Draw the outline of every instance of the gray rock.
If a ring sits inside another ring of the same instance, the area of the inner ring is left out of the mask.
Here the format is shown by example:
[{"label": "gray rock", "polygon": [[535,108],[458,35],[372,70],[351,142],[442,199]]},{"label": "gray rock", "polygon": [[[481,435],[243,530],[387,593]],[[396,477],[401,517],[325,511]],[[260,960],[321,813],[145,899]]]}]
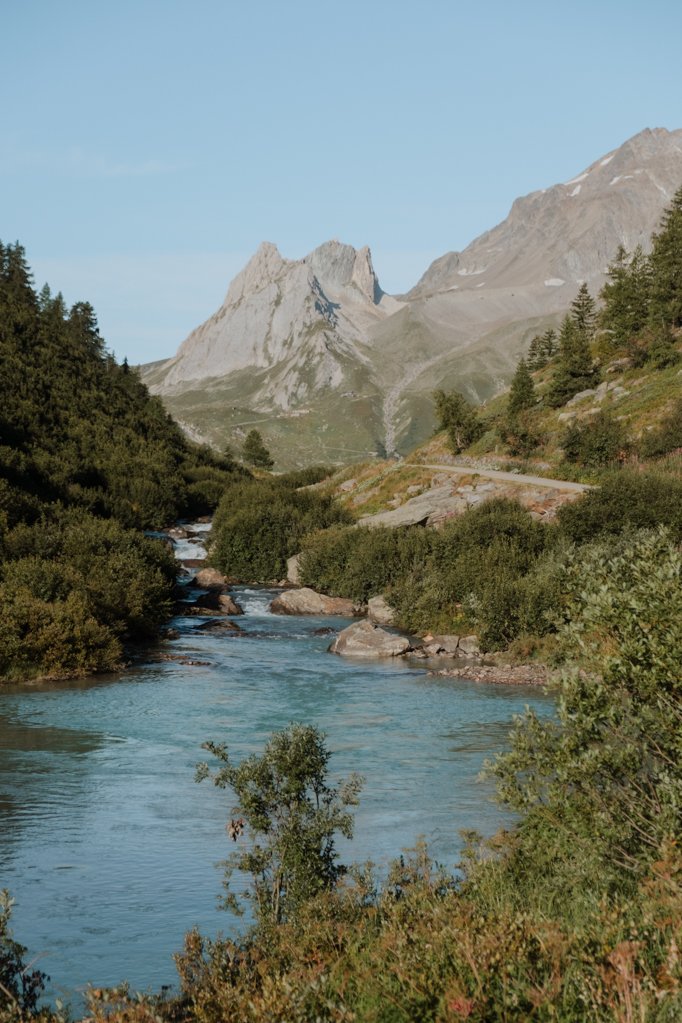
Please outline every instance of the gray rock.
[{"label": "gray rock", "polygon": [[296,586],[300,585],[300,572],[299,568],[300,564],[300,554],[297,554],[287,559],[287,574],[286,578],[288,582]]},{"label": "gray rock", "polygon": [[242,615],[244,612],[241,606],[236,603],[229,594],[222,593],[214,591],[209,591],[208,593],[197,599],[194,603],[193,607],[212,611],[216,611],[226,615]]},{"label": "gray rock", "polygon": [[199,624],[194,627],[195,631],[204,632],[220,632],[241,633],[242,629],[235,623],[228,619],[214,619]]},{"label": "gray rock", "polygon": [[446,635],[430,635],[425,638],[425,644],[424,649],[428,652],[430,656],[437,655],[457,656],[459,648],[460,638],[458,635]]},{"label": "gray rock", "polygon": [[380,596],[376,596],[369,599],[367,607],[368,618],[373,622],[380,625],[393,625],[396,615],[395,609],[388,604],[384,597]]},{"label": "gray rock", "polygon": [[208,590],[221,589],[227,585],[227,577],[214,568],[203,568],[195,575],[194,583],[197,587]]},{"label": "gray rock", "polygon": [[404,636],[396,635],[378,627],[368,620],[364,620],[353,624],[341,632],[330,646],[330,652],[348,656],[356,656],[378,658],[402,656],[411,649],[410,641]]},{"label": "gray rock", "polygon": [[305,587],[286,591],[275,598],[271,604],[270,609],[274,614],[295,615],[328,615],[351,616],[357,614],[354,602],[348,599],[332,597],[318,593],[310,588]]},{"label": "gray rock", "polygon": [[458,656],[473,657],[479,657],[481,652],[478,637],[474,635],[467,636],[459,637],[458,652]]}]

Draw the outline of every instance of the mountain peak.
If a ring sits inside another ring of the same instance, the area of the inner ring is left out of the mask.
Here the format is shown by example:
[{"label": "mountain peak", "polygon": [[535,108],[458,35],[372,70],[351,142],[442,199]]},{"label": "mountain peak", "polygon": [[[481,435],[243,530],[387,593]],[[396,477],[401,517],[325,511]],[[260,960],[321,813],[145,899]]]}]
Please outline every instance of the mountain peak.
[{"label": "mountain peak", "polygon": [[247,264],[232,281],[229,286],[224,305],[237,305],[245,296],[259,292],[278,277],[289,263],[281,255],[276,245],[267,241],[263,241]]},{"label": "mountain peak", "polygon": [[303,262],[309,266],[324,290],[332,295],[339,290],[353,285],[367,299],[374,304],[378,304],[383,294],[373,268],[370,249],[366,245],[358,251],[351,245],[333,239],[325,242],[304,258]]}]

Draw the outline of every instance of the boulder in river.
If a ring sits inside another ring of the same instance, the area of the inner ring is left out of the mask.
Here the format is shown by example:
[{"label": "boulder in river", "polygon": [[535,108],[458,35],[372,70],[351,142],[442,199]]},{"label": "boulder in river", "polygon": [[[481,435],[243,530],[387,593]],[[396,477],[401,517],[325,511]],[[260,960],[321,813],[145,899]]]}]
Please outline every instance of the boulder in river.
[{"label": "boulder in river", "polygon": [[395,622],[396,611],[387,602],[383,596],[376,596],[369,599],[367,607],[367,611],[370,621],[380,625],[391,625]]},{"label": "boulder in river", "polygon": [[200,570],[196,575],[194,581],[194,585],[200,588],[210,590],[221,589],[225,587],[228,583],[227,577],[214,568],[207,567]]},{"label": "boulder in river", "polygon": [[210,591],[197,599],[194,603],[193,607],[221,613],[227,615],[240,615],[244,613],[242,607],[234,601],[229,594],[214,591]]},{"label": "boulder in river", "polygon": [[411,648],[410,640],[406,637],[391,633],[375,625],[370,620],[364,620],[353,624],[341,632],[329,647],[329,652],[350,656],[358,656],[378,658],[400,656],[408,652]]},{"label": "boulder in river", "polygon": [[206,632],[212,632],[217,631],[226,632],[241,633],[242,629],[234,622],[228,619],[213,619],[195,626],[195,631]]},{"label": "boulder in river", "polygon": [[329,615],[352,616],[357,613],[353,601],[345,598],[332,597],[318,593],[310,588],[304,587],[299,589],[294,589],[283,592],[272,601],[270,609],[274,614],[297,615]]}]

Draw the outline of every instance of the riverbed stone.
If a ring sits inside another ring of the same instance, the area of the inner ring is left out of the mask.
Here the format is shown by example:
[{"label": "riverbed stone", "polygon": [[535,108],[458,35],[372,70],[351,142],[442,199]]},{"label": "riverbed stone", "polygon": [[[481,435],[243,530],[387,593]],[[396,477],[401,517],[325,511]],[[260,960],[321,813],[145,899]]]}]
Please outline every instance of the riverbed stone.
[{"label": "riverbed stone", "polygon": [[377,658],[402,656],[411,649],[411,643],[407,637],[391,633],[377,626],[367,619],[353,624],[344,630],[338,635],[329,648],[330,652],[346,656],[357,656]]},{"label": "riverbed stone", "polygon": [[368,618],[373,622],[380,625],[393,625],[396,615],[395,609],[390,606],[383,596],[376,596],[369,599],[367,607]]},{"label": "riverbed stone", "polygon": [[241,633],[243,630],[234,622],[226,618],[214,619],[198,624],[194,627],[195,631],[206,632],[222,632]]},{"label": "riverbed stone", "polygon": [[480,656],[481,651],[478,637],[474,635],[459,637],[458,656],[471,657],[471,658]]},{"label": "riverbed stone", "polygon": [[329,615],[352,616],[357,613],[353,601],[345,598],[332,597],[318,593],[309,587],[303,587],[299,589],[291,589],[280,594],[272,602],[270,606],[271,613],[289,615]]},{"label": "riverbed stone", "polygon": [[300,585],[300,554],[297,554],[287,559],[287,573],[286,578],[287,582],[296,586]]},{"label": "riverbed stone", "polygon": [[207,567],[200,570],[195,576],[194,585],[200,588],[209,590],[220,589],[226,586],[228,582],[227,577],[214,568]]},{"label": "riverbed stone", "polygon": [[210,591],[197,599],[194,603],[193,607],[221,613],[227,615],[242,615],[244,612],[242,607],[234,601],[232,597],[228,594],[212,591]]}]

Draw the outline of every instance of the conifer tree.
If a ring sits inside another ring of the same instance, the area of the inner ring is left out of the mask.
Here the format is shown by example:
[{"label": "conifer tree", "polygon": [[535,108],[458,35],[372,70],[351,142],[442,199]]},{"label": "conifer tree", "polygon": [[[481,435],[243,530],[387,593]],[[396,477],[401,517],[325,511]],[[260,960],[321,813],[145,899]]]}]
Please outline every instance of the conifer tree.
[{"label": "conifer tree", "polygon": [[559,338],[559,348],[557,368],[548,395],[548,402],[551,407],[559,407],[580,391],[593,387],[598,381],[598,373],[594,367],[587,334],[581,329],[572,315],[567,315],[563,321]]},{"label": "conifer tree", "polygon": [[583,283],[571,305],[571,318],[579,332],[588,340],[593,336],[596,316],[596,309],[594,300],[589,291],[586,284]]},{"label": "conifer tree", "polygon": [[507,409],[509,416],[514,416],[522,410],[531,408],[537,403],[533,381],[526,361],[522,358],[519,362],[511,384]]},{"label": "conifer tree", "polygon": [[541,341],[541,349],[545,365],[557,354],[558,348],[557,332],[552,328],[548,328],[542,336]]},{"label": "conifer tree", "polygon": [[649,317],[652,327],[676,328],[682,326],[682,186],[676,193],[669,208],[664,215],[660,233],[654,235],[650,259],[652,275]]},{"label": "conifer tree", "polygon": [[542,339],[541,335],[537,334],[532,339],[530,344],[526,361],[529,370],[536,371],[544,367],[545,363],[543,355],[542,343]]},{"label": "conifer tree", "polygon": [[274,462],[269,451],[265,446],[260,432],[253,428],[246,436],[242,450],[244,461],[258,468],[269,469],[273,468]]},{"label": "conifer tree", "polygon": [[607,275],[609,279],[600,292],[604,305],[599,315],[599,325],[612,334],[615,344],[628,342],[644,328],[648,320],[651,282],[650,262],[639,245],[630,256],[624,246],[620,245],[613,262],[608,266]]}]

